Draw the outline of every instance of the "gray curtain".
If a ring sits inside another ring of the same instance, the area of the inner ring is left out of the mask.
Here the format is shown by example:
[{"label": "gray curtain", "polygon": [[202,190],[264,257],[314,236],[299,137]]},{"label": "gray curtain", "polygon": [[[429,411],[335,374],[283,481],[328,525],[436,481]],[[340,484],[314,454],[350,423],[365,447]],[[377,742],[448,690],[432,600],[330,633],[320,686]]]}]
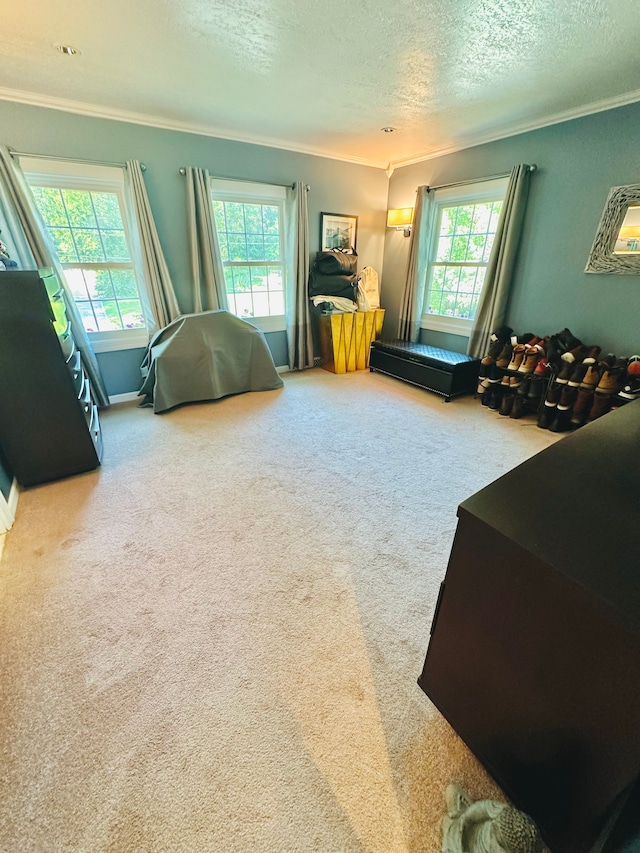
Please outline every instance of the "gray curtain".
[{"label": "gray curtain", "polygon": [[433,198],[428,186],[420,186],[417,191],[413,222],[410,240],[407,275],[402,297],[398,327],[398,338],[407,341],[418,341],[420,336],[420,322],[423,311],[427,270],[431,240],[430,228],[433,211]]},{"label": "gray curtain", "polygon": [[309,242],[307,188],[303,182],[295,182],[292,187],[287,189],[287,223],[288,271],[293,270],[293,278],[288,282],[287,302],[287,328],[289,368],[294,371],[313,367],[314,357],[308,290],[309,268]]},{"label": "gray curtain", "polygon": [[224,274],[217,235],[213,218],[209,171],[202,169],[188,167],[186,172],[193,281],[193,313],[199,313],[207,310],[228,309],[227,303]]},{"label": "gray curtain", "polygon": [[148,299],[147,303],[155,322],[155,327],[149,325],[150,336],[159,329],[164,327],[181,314],[167,265],[163,254],[148,197],[140,164],[138,160],[128,160],[126,164],[126,180],[138,226],[142,261]]},{"label": "gray curtain", "polygon": [[[0,181],[3,186],[2,196],[6,199],[21,229],[32,256],[30,263],[32,269],[53,268],[64,290],[67,313],[76,345],[81,354],[83,365],[91,383],[96,403],[102,408],[109,407],[109,398],[99,366],[75,303],[66,283],[66,279],[55,250],[49,241],[48,235],[29,186],[19,165],[12,157],[7,147],[0,144]],[[14,243],[20,243],[20,237],[14,239]]]},{"label": "gray curtain", "polygon": [[504,324],[506,309],[522,227],[530,183],[531,167],[527,164],[519,164],[512,169],[488,264],[478,307],[467,350],[468,354],[481,359],[486,353],[492,331]]}]

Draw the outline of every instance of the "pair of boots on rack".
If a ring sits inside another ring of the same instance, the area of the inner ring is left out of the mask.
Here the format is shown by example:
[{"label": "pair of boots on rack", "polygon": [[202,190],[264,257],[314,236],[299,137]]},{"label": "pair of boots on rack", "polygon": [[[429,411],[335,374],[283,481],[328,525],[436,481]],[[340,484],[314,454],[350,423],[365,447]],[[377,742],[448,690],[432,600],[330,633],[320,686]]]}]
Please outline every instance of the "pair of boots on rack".
[{"label": "pair of boots on rack", "polygon": [[[544,341],[532,333],[526,333],[518,336],[512,334],[504,343],[502,348],[488,368],[487,375],[480,380],[479,388],[482,392],[481,403],[505,416],[510,414],[517,395],[524,378],[533,374],[539,361],[544,354]],[[525,399],[524,393],[520,396]]]},{"label": "pair of boots on rack", "polygon": [[574,430],[604,415],[610,410],[640,397],[640,356],[634,356],[630,359],[616,357],[611,353],[598,361],[599,348],[591,347],[583,360],[576,364],[572,372],[560,372],[550,387],[538,420],[538,426],[557,432]]}]

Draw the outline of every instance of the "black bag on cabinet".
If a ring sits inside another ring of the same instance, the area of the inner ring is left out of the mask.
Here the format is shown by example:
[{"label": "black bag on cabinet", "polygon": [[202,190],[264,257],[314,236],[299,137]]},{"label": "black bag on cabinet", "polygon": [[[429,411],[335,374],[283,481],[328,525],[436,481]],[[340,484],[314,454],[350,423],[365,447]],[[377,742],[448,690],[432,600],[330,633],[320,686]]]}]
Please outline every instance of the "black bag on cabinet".
[{"label": "black bag on cabinet", "polygon": [[357,270],[357,254],[353,248],[349,252],[339,249],[318,252],[315,260],[314,267],[317,272],[323,275],[348,275],[355,274]]},{"label": "black bag on cabinet", "polygon": [[349,299],[355,302],[357,290],[357,275],[354,273],[350,275],[345,274],[339,275],[325,275],[319,274],[312,268],[309,280],[309,296],[313,297],[321,295],[329,296],[344,297]]}]

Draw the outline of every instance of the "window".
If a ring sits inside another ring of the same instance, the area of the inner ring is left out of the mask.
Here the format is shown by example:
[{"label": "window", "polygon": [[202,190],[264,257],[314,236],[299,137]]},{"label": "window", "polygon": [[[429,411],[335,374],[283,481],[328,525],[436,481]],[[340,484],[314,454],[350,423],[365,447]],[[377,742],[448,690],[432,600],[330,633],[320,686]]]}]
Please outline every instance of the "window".
[{"label": "window", "polygon": [[123,170],[117,167],[98,167],[81,164],[22,158],[21,163],[48,232],[55,247],[69,287],[85,327],[97,351],[145,346],[148,341],[147,327],[140,283],[142,279],[134,261],[137,249],[126,208]]},{"label": "window", "polygon": [[465,188],[463,194],[459,188],[436,192],[429,267],[428,265],[426,294],[421,325],[425,328],[468,335],[476,312],[506,188],[506,179],[481,183]]},{"label": "window", "polygon": [[214,218],[221,253],[229,311],[253,323],[265,332],[285,329],[285,288],[286,280],[284,214],[285,187],[217,180],[211,182],[211,189]]}]

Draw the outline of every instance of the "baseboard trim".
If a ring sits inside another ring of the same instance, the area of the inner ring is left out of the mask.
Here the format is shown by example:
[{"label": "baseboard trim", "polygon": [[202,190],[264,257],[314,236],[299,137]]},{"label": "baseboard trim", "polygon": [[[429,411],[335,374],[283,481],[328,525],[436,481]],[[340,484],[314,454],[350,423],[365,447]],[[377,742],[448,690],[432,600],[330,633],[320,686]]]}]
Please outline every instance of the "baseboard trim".
[{"label": "baseboard trim", "polygon": [[277,366],[276,369],[279,374],[289,372],[289,366],[287,365],[283,365],[281,366]]},{"label": "baseboard trim", "polygon": [[139,398],[138,392],[128,392],[109,396],[109,403],[114,404],[133,401]]}]

